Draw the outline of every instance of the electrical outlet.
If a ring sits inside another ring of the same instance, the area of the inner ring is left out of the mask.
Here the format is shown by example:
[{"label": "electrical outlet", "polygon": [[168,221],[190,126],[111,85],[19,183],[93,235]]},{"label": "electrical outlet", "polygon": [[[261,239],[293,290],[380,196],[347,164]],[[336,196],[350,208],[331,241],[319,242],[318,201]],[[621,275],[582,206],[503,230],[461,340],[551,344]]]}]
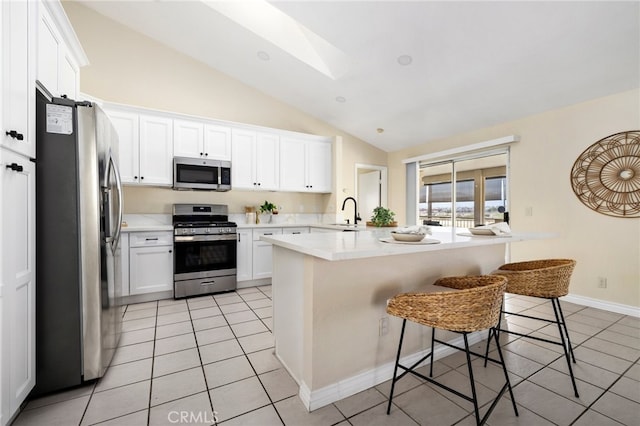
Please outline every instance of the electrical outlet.
[{"label": "electrical outlet", "polygon": [[598,280],[598,288],[607,288],[607,278],[605,277],[599,277]]},{"label": "electrical outlet", "polygon": [[382,317],[379,321],[379,336],[383,336],[387,334],[389,330],[388,327],[388,317]]}]

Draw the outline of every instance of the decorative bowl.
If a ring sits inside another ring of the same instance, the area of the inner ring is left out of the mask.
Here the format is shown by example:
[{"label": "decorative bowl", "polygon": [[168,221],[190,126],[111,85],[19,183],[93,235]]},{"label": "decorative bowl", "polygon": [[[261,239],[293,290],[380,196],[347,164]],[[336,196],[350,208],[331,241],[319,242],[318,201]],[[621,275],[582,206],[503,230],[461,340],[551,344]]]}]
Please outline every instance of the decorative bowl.
[{"label": "decorative bowl", "polygon": [[472,235],[494,236],[495,234],[491,229],[487,228],[468,228],[468,229]]},{"label": "decorative bowl", "polygon": [[416,233],[401,233],[393,232],[393,231],[390,233],[394,240],[398,241],[407,242],[418,242],[423,240],[426,236],[426,234]]}]

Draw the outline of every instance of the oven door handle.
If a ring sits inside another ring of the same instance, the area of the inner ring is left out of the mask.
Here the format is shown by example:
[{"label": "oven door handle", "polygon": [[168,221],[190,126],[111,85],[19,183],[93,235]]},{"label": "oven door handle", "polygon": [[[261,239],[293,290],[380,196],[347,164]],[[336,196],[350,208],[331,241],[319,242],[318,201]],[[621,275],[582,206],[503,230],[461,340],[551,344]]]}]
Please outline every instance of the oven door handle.
[{"label": "oven door handle", "polygon": [[178,243],[179,242],[190,242],[213,241],[225,241],[229,240],[236,241],[236,234],[235,234],[213,235],[203,235],[181,236],[174,236],[174,242]]}]

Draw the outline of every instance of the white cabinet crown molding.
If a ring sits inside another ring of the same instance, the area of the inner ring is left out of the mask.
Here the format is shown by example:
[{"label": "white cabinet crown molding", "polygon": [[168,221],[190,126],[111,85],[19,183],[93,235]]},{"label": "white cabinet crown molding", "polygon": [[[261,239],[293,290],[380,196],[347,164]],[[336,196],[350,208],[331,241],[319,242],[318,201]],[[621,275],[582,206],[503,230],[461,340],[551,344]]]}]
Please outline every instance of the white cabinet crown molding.
[{"label": "white cabinet crown molding", "polygon": [[78,38],[73,29],[73,27],[61,3],[58,1],[44,0],[40,4],[45,6],[59,31],[64,43],[71,53],[80,68],[89,64],[89,60]]},{"label": "white cabinet crown molding", "polygon": [[[328,136],[318,135],[256,125],[225,120],[201,116],[137,106],[102,100],[102,105],[104,109],[148,115],[161,116],[177,120],[198,121],[208,124],[229,127],[236,129],[254,131],[260,133],[271,133],[276,134],[281,137],[293,137],[300,140],[305,140],[331,143],[335,140],[333,136]],[[91,97],[88,93],[86,96]]]}]

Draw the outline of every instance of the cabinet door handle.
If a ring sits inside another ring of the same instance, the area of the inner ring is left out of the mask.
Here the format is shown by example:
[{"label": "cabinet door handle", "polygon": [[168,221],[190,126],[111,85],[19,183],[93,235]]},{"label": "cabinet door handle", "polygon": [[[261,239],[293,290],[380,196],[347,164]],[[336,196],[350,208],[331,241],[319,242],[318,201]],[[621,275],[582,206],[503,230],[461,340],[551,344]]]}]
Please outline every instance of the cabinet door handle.
[{"label": "cabinet door handle", "polygon": [[142,176],[139,178],[142,180],[145,178]]},{"label": "cabinet door handle", "polygon": [[200,156],[203,156],[205,154],[202,152],[200,152]]},{"label": "cabinet door handle", "polygon": [[10,169],[14,171],[22,172],[23,170],[23,166],[16,163],[12,163],[6,166],[7,169]]},{"label": "cabinet door handle", "polygon": [[149,241],[158,241],[158,240],[157,236],[156,238],[147,238],[144,240]]},{"label": "cabinet door handle", "polygon": [[270,232],[268,233],[264,232],[266,233],[263,233],[263,235],[272,235],[274,234]]},{"label": "cabinet door handle", "polygon": [[293,234],[300,234],[302,233],[298,231],[294,231],[294,232],[291,233]]},{"label": "cabinet door handle", "polygon": [[169,250],[169,253],[172,253],[172,250]]},{"label": "cabinet door handle", "polygon": [[135,178],[137,181],[138,177],[139,176],[134,176],[134,180]]},{"label": "cabinet door handle", "polygon": [[215,281],[213,280],[211,281],[207,281],[201,282],[200,286],[207,286],[205,285],[215,284]]},{"label": "cabinet door handle", "polygon": [[6,131],[5,133],[12,138],[22,141],[24,139],[24,135],[20,133],[15,130],[9,130],[11,131]]}]

